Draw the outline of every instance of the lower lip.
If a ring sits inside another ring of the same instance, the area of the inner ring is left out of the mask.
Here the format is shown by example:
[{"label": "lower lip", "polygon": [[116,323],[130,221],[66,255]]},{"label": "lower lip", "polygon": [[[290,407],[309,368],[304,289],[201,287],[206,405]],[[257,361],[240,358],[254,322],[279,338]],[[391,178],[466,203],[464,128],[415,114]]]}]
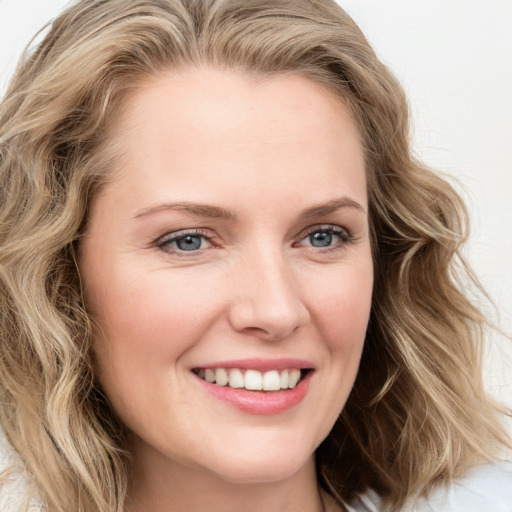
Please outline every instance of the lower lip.
[{"label": "lower lip", "polygon": [[196,376],[199,381],[207,392],[217,399],[227,403],[242,411],[252,414],[259,415],[273,415],[282,413],[299,404],[304,398],[307,393],[313,371],[309,371],[295,388],[287,390],[269,392],[259,391],[250,391],[243,388],[233,388],[226,386],[221,386],[210,383]]}]

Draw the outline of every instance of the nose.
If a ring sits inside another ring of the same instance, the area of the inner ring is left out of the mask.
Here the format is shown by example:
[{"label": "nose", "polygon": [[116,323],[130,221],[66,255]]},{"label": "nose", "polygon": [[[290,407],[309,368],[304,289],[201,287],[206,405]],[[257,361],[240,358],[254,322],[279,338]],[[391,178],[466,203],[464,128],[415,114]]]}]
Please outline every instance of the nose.
[{"label": "nose", "polygon": [[287,338],[297,329],[307,323],[310,317],[309,312],[300,295],[297,280],[290,265],[279,251],[275,251],[274,255],[269,252],[255,254],[241,266],[235,278],[236,284],[234,289],[233,300],[229,313],[229,320],[231,325],[236,331],[255,336],[268,341],[277,341]]}]

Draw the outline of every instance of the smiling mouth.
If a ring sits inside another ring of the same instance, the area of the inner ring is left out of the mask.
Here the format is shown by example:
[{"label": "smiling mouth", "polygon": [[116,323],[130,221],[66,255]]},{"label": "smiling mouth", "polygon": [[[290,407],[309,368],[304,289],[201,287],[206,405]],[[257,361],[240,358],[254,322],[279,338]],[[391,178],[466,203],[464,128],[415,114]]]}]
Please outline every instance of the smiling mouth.
[{"label": "smiling mouth", "polygon": [[238,389],[245,389],[251,391],[262,391],[273,392],[294,389],[312,369],[303,369],[293,368],[281,370],[273,370],[262,372],[252,369],[228,368],[193,368],[193,373],[203,380],[212,384]]}]

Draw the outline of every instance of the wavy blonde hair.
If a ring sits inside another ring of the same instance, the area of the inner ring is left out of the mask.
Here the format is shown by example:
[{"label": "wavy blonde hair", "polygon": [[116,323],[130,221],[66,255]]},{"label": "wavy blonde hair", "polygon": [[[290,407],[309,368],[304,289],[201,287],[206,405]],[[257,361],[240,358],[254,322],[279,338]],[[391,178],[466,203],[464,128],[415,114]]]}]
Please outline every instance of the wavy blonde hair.
[{"label": "wavy blonde hair", "polygon": [[82,0],[69,7],[51,26],[43,42],[24,56],[0,108],[0,232],[1,424],[38,488],[49,511],[123,512],[131,468],[123,429],[95,381],[90,351],[91,321],[83,306],[75,249],[87,219],[88,202],[109,176],[115,156],[109,145],[109,128],[127,92],[147,76],[178,67],[205,64],[268,76],[286,72],[299,73],[332,88],[350,107],[365,146],[372,238],[376,276],[372,313],[360,369],[352,394],[333,430],[315,453],[319,483],[343,505],[370,488],[377,491],[394,510],[410,496],[428,490],[437,482],[447,482],[472,465],[489,458],[504,439],[496,407],[485,394],[481,380],[482,316],[463,293],[466,271],[459,250],[466,237],[466,209],[452,186],[412,157],[410,150],[407,103],[399,83],[378,59],[354,21],[331,0]]}]

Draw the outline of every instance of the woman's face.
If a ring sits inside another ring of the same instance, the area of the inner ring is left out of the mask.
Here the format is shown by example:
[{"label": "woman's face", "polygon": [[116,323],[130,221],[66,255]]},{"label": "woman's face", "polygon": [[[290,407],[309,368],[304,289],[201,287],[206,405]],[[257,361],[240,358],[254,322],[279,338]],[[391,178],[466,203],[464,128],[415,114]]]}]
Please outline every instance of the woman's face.
[{"label": "woman's face", "polygon": [[87,232],[81,243],[80,264],[88,309],[98,324],[94,345],[98,378],[118,415],[132,434],[134,456],[138,467],[161,471],[174,467],[212,474],[230,482],[266,482],[289,477],[312,461],[312,453],[329,432],[349,396],[357,372],[369,317],[373,279],[364,160],[358,133],[346,106],[331,92],[307,78],[289,74],[263,80],[239,73],[204,68],[165,73],[146,82],[126,100],[111,137],[121,155],[113,178],[92,201]]}]

